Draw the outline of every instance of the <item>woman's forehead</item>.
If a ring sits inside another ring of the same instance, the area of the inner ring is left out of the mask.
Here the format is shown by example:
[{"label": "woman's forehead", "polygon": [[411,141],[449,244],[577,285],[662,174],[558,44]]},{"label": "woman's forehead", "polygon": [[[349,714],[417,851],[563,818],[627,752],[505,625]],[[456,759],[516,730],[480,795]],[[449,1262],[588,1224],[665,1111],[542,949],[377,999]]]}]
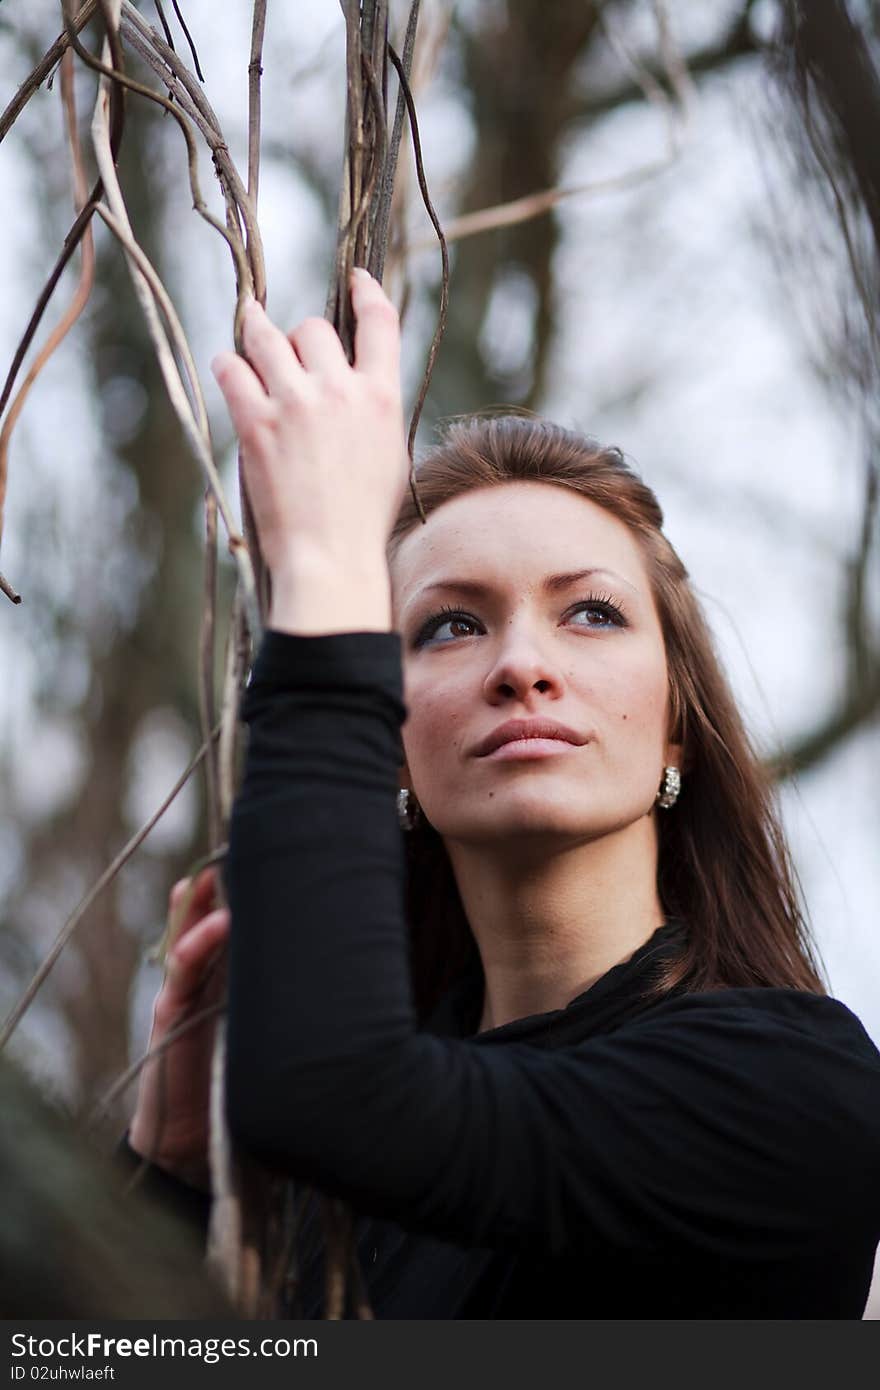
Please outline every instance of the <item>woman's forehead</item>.
[{"label": "woman's forehead", "polygon": [[541,482],[525,481],[496,485],[461,494],[441,505],[402,539],[392,562],[392,577],[398,598],[403,600],[425,584],[452,577],[491,580],[494,575],[513,581],[542,578],[550,574],[592,568],[613,571],[634,589],[644,590],[648,580],[642,549],[629,527],[606,509],[570,488]]}]

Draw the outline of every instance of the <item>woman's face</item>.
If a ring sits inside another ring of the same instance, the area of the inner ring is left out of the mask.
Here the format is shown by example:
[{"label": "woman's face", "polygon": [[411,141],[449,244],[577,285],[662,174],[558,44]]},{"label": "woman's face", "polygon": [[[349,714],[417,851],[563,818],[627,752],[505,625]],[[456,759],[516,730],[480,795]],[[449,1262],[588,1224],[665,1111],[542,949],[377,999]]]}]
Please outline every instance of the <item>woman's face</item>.
[{"label": "woman's face", "polygon": [[[667,743],[667,669],[662,634],[640,548],[627,526],[596,504],[562,486],[529,481],[486,487],[446,502],[405,536],[391,565],[395,623],[403,641],[406,718],[402,733],[406,761],[400,781],[414,790],[428,820],[444,838],[474,842],[543,834],[576,841],[595,839],[624,828],[652,811],[665,764],[681,765],[680,749]],[[548,720],[565,727],[569,737],[515,739],[489,754],[481,747],[510,720]]]}]

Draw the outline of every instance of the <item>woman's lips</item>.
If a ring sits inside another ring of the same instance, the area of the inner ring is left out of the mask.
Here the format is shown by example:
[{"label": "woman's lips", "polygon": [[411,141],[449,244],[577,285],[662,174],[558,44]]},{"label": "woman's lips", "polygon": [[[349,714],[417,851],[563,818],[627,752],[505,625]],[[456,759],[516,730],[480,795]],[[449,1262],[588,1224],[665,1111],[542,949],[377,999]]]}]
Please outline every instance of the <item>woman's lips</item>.
[{"label": "woman's lips", "polygon": [[524,738],[507,741],[483,757],[485,761],[520,759],[529,760],[538,759],[566,752],[574,752],[578,746],[565,740],[556,738]]}]

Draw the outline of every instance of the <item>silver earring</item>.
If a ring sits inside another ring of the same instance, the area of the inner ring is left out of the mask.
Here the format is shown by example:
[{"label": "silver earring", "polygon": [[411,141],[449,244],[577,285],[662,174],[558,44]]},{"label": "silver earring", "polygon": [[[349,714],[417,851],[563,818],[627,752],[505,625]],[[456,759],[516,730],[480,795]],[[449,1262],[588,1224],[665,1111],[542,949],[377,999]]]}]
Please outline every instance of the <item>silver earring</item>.
[{"label": "silver earring", "polygon": [[664,767],[662,784],[656,796],[655,801],[660,808],[667,809],[671,808],[677,800],[681,789],[681,775],[679,769],[674,766]]},{"label": "silver earring", "polygon": [[414,793],[405,787],[398,791],[397,802],[398,819],[402,830],[407,832],[413,830],[420,820],[421,816],[421,809]]}]

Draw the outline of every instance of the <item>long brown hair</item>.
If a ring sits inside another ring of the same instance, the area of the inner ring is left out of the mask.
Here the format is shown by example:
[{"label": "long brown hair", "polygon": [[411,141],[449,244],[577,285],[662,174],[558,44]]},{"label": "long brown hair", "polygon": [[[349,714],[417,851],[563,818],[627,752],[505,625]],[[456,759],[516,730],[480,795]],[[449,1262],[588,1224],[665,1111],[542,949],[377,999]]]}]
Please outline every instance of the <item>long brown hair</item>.
[{"label": "long brown hair", "polygon": [[[645,557],[664,638],[669,679],[670,741],[684,745],[681,794],[674,808],[658,813],[658,892],[665,915],[687,925],[680,950],[668,960],[654,992],[659,996],[682,986],[695,991],[738,986],[774,986],[826,993],[799,898],[795,873],[774,802],[773,783],[751,743],[713,645],[713,639],[681,559],[662,532],[663,514],[655,495],[626,462],[620,451],[539,418],[507,414],[465,417],[454,422],[417,467],[417,489],[425,515],[466,491],[521,480],[540,481],[573,489],[628,525]],[[423,1019],[451,983],[479,958],[441,838],[423,819],[406,837],[412,971],[418,1012]],[[412,496],[406,495],[387,545],[390,564],[403,537],[421,521]]]}]

